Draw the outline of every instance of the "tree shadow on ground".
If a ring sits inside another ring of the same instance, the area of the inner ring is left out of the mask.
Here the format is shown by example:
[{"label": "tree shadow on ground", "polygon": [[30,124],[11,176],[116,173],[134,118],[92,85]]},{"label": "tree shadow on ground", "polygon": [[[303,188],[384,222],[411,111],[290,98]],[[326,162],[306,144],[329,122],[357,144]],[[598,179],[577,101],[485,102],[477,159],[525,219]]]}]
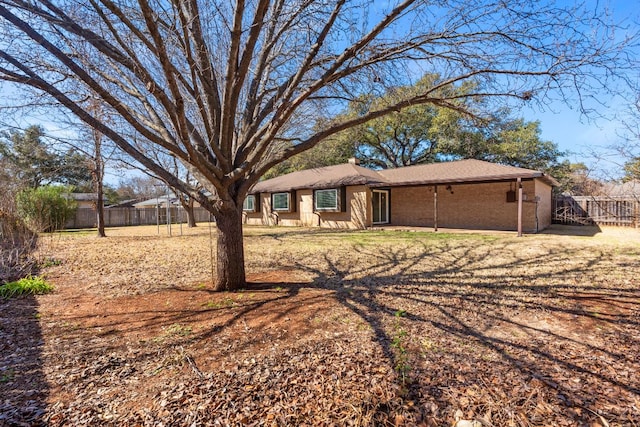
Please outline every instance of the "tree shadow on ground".
[{"label": "tree shadow on ground", "polygon": [[[615,277],[622,262],[603,251],[582,252],[558,247],[531,253],[514,251],[513,242],[486,244],[482,242],[443,242],[434,246],[415,240],[404,246],[352,246],[350,258],[340,252],[323,254],[321,259],[299,259],[280,267],[302,271],[314,278],[309,283],[271,282],[250,283],[245,291],[266,293],[263,299],[233,307],[209,308],[206,312],[226,314],[224,320],[188,339],[210,340],[239,325],[252,313],[264,308],[272,309],[277,317],[288,316],[292,308],[287,302],[296,298],[296,304],[312,304],[318,296],[304,293],[309,290],[329,291],[338,303],[367,325],[388,366],[396,372],[407,401],[415,402],[416,419],[448,419],[441,414],[430,414],[426,408],[440,407],[452,412],[457,409],[478,415],[487,408],[466,396],[471,392],[497,402],[493,415],[493,422],[506,422],[513,413],[521,413],[526,422],[541,422],[559,416],[567,422],[587,425],[603,417],[609,421],[623,423],[639,415],[632,405],[640,396],[637,354],[640,349],[633,331],[640,330],[640,291],[623,279],[594,284],[587,275],[597,270],[602,278]],[[164,322],[187,322],[202,314],[203,309],[171,311],[163,308],[157,316]],[[238,349],[231,348],[219,354],[222,359]],[[256,343],[249,337],[242,343],[248,346]]]},{"label": "tree shadow on ground", "polygon": [[39,304],[36,298],[32,296],[6,300],[0,299],[0,425],[28,425],[33,426],[44,425],[42,420],[47,408],[47,397],[50,390],[43,371],[43,358],[42,354],[44,343],[38,313]]},{"label": "tree shadow on ground", "polygon": [[[269,364],[271,370],[286,369],[295,357],[312,359],[307,348],[298,356],[295,346],[287,349],[292,356],[265,352],[261,357],[241,352],[273,345],[284,331],[266,330],[269,322],[295,315],[299,306],[313,307],[305,316],[330,318],[332,313],[323,313],[319,300],[329,298],[361,323],[340,323],[335,328],[353,329],[358,340],[371,340],[380,355],[376,363],[396,371],[402,402],[393,408],[402,406],[415,413],[414,420],[433,420],[434,425],[451,424],[453,414],[458,408],[470,417],[493,411],[493,425],[508,425],[510,418],[518,425],[589,425],[601,416],[620,425],[639,417],[633,403],[640,397],[638,372],[640,293],[628,280],[634,276],[620,271],[620,266],[633,263],[635,259],[619,259],[601,249],[589,252],[556,246],[531,252],[523,249],[524,240],[490,242],[470,240],[438,241],[407,240],[404,244],[384,245],[355,244],[325,252],[311,251],[304,255],[279,257],[282,276],[265,272],[258,283],[250,283],[243,292],[221,294],[190,288],[170,290],[190,298],[196,293],[210,295],[212,304],[169,306],[160,298],[143,311],[134,305],[99,320],[105,342],[93,347],[86,334],[96,334],[95,313],[89,310],[84,317],[65,317],[63,321],[87,323],[78,341],[85,345],[75,351],[79,361],[95,359],[95,355],[120,351],[118,366],[139,365],[144,361],[167,360],[167,353],[173,350],[202,344],[212,357],[235,366],[252,367],[247,372],[214,366],[208,371],[224,379],[228,369],[234,376],[225,387],[242,387],[263,371],[244,362],[253,358]],[[146,344],[135,353],[124,354],[121,332],[149,334],[148,330],[199,323],[205,327],[184,335],[158,336],[164,346]],[[98,373],[114,367],[111,355],[92,368]],[[331,337],[323,338],[312,347],[319,352],[334,344]],[[391,413],[389,406],[369,406],[366,410]],[[591,274],[595,271],[608,282],[594,282]],[[294,282],[294,272],[302,272],[307,279]],[[254,292],[255,299],[239,297]],[[202,364],[187,354],[184,359]],[[331,363],[329,372],[341,368]],[[211,377],[200,376],[200,381],[211,381]],[[145,294],[144,299],[152,299],[155,294]]]},{"label": "tree shadow on ground", "polygon": [[[604,278],[618,273],[609,254],[594,252],[588,257],[563,249],[552,249],[530,256],[499,258],[511,252],[507,245],[480,250],[472,244],[462,247],[458,244],[437,247],[365,249],[355,246],[353,255],[369,261],[359,266],[327,253],[321,266],[309,267],[312,263],[296,262],[291,265],[316,276],[311,286],[335,291],[335,299],[369,325],[390,366],[400,372],[406,366],[412,367],[407,385],[409,399],[426,403],[431,395],[442,396],[446,390],[451,407],[473,412],[473,405],[464,394],[472,388],[480,388],[476,392],[490,395],[496,387],[515,394],[506,400],[522,402],[503,409],[503,422],[513,410],[524,410],[529,421],[542,420],[551,413],[550,404],[565,411],[563,417],[581,425],[599,421],[599,417],[624,423],[640,416],[637,409],[631,409],[640,397],[640,378],[635,373],[640,367],[636,357],[640,348],[633,331],[640,329],[640,291],[632,286],[584,281],[580,277],[597,268]],[[539,385],[545,396],[527,407],[532,382]],[[554,265],[554,271],[538,269],[538,265]],[[574,256],[583,258],[573,263],[560,262]],[[586,299],[596,300],[597,305],[584,305]]]}]

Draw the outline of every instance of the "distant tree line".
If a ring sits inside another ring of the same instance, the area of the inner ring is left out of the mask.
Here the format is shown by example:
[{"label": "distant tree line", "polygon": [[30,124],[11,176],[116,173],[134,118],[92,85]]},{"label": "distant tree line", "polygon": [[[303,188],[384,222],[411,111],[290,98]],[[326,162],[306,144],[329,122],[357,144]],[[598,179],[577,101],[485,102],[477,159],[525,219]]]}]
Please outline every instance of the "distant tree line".
[{"label": "distant tree line", "polygon": [[[391,168],[468,158],[484,160],[519,167],[543,171],[557,179],[561,185],[555,191],[576,194],[589,194],[597,190],[601,185],[591,174],[588,167],[582,163],[572,163],[564,158],[569,154],[560,150],[557,143],[542,139],[540,122],[514,118],[508,110],[502,109],[496,112],[489,112],[491,108],[486,98],[465,96],[454,103],[454,108],[446,108],[428,104],[413,106],[344,131],[322,142],[312,149],[293,157],[270,170],[266,178],[305,169],[344,163],[351,157],[357,158],[363,166],[379,169]],[[438,76],[427,75],[414,86],[390,88],[383,95],[362,97],[349,105],[347,116],[356,117],[372,108],[381,108],[412,92],[420,92],[437,80]],[[449,96],[468,94],[474,90],[474,85],[467,84],[456,87],[452,85],[439,89],[448,92]],[[626,164],[624,180],[637,179],[640,168],[640,161],[636,159]]]},{"label": "distant tree line", "polygon": [[[61,228],[77,207],[68,195],[72,193],[89,193],[94,191],[95,172],[93,168],[95,160],[85,152],[75,149],[71,145],[49,138],[41,126],[34,125],[22,130],[7,130],[0,132],[0,197],[0,211],[18,216],[23,220],[35,231],[51,231]],[[125,200],[141,200],[166,194],[169,190],[167,186],[155,178],[145,175],[132,175],[120,180],[117,186],[104,184],[104,197],[107,205],[118,203]]]}]

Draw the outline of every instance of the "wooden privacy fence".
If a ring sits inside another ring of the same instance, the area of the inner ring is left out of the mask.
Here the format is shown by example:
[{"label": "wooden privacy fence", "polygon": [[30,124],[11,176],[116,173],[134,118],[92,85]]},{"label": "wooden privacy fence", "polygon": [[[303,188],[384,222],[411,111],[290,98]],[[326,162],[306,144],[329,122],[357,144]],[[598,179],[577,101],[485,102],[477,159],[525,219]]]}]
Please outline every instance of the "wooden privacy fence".
[{"label": "wooden privacy fence", "polygon": [[640,197],[618,196],[556,196],[553,200],[553,223],[572,225],[600,225],[633,227],[638,228],[640,225]]},{"label": "wooden privacy fence", "polygon": [[[123,207],[125,208],[105,208],[104,213],[105,227],[164,224],[167,224],[167,215],[170,216],[171,223],[175,224],[182,223],[187,223],[187,215],[183,208],[179,207],[171,207],[168,213],[166,207],[141,209]],[[70,229],[93,228],[97,227],[97,213],[95,209],[91,208],[78,208],[74,218],[65,224],[65,228]],[[194,213],[196,222],[205,222],[210,220],[210,216],[208,211],[201,207],[194,207]]]}]

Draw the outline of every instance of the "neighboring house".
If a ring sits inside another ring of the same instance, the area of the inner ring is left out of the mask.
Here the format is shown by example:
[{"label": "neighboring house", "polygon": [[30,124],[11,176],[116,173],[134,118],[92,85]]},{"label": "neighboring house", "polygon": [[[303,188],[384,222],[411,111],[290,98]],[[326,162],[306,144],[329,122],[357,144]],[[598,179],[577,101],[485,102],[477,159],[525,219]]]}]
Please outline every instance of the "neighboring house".
[{"label": "neighboring house", "polygon": [[[519,219],[524,232],[537,232],[551,225],[552,187],[558,183],[551,177],[539,171],[501,165],[478,160],[462,160],[375,171],[359,166],[354,158],[350,163],[295,172],[257,183],[244,203],[245,223],[259,225],[311,226],[334,228],[361,229],[383,225],[400,226],[462,228],[471,229],[518,230]],[[519,184],[522,188],[520,199]]]},{"label": "neighboring house", "polygon": [[69,197],[77,203],[77,209],[91,208],[95,208],[97,203],[98,199],[97,193],[69,193]]},{"label": "neighboring house", "polygon": [[180,206],[180,203],[178,199],[175,195],[171,194],[172,195],[164,195],[154,198],[149,199],[136,203],[132,204],[133,207],[140,209],[163,207],[167,208],[166,207],[168,202],[172,206]]},{"label": "neighboring house", "polygon": [[138,198],[134,198],[136,199],[130,199],[126,200],[107,206],[104,207],[107,208],[111,208],[109,209],[118,208],[122,208],[127,207],[125,208],[130,208],[134,207],[135,204],[140,202],[144,200]]}]

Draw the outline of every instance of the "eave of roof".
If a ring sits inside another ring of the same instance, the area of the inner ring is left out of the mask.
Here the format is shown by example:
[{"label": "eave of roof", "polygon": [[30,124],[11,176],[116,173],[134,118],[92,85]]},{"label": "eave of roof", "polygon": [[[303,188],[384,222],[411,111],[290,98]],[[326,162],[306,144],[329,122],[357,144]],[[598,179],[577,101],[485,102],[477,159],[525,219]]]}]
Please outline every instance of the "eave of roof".
[{"label": "eave of roof", "polygon": [[502,181],[507,180],[539,178],[553,186],[559,184],[553,178],[539,171],[511,166],[504,165],[473,159],[411,166],[400,168],[383,170],[379,172],[384,178],[394,186],[422,185],[452,183]]},{"label": "eave of roof", "polygon": [[165,206],[168,200],[170,204],[174,205],[178,204],[178,199],[174,196],[159,196],[161,197],[149,199],[133,204],[134,207],[154,206],[158,205],[161,206]]},{"label": "eave of roof", "polygon": [[375,171],[352,164],[341,164],[339,165],[303,170],[280,176],[267,180],[259,182],[254,186],[251,192],[255,193],[262,192],[283,192],[301,189],[318,189],[357,185],[368,185],[385,184],[384,178]]},{"label": "eave of roof", "polygon": [[70,198],[76,201],[94,201],[98,199],[97,193],[69,193]]},{"label": "eave of roof", "polygon": [[558,182],[550,176],[535,170],[497,164],[480,160],[469,159],[456,161],[427,164],[375,171],[352,164],[347,164],[318,168],[295,172],[260,182],[253,187],[252,192],[256,193],[261,192],[267,193],[288,191],[302,189],[319,189],[350,185],[367,185],[371,187],[387,187],[421,185],[430,185],[452,183],[465,183],[516,180],[517,178],[526,179],[533,179],[538,178],[552,186],[557,186]]}]

